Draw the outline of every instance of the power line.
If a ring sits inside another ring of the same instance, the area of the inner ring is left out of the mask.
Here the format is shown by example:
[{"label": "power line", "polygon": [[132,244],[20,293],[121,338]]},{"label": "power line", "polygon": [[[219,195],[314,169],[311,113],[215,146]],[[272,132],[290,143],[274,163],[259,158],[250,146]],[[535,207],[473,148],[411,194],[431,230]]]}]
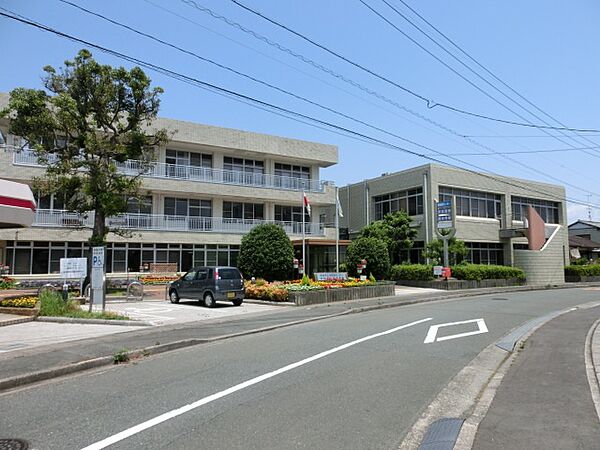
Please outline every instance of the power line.
[{"label": "power line", "polygon": [[[495,153],[494,149],[464,135],[459,133],[448,127],[426,117],[372,90],[309,59],[246,27],[199,4],[192,0],[180,0],[185,4],[208,14],[212,17],[222,21],[256,38],[313,66],[356,87],[389,103],[456,136],[464,138],[475,145]],[[346,62],[346,58],[330,50],[284,25],[257,12],[243,5],[235,0],[230,0],[235,4],[270,22],[320,48],[322,48]],[[511,158],[506,155],[499,155],[519,166],[525,168],[534,173],[587,193],[592,192],[533,167],[529,166]],[[352,64],[370,73],[374,73],[368,69],[364,68],[358,64],[348,60]],[[391,82],[380,75],[374,74],[386,81]],[[600,155],[590,153],[590,155],[600,158]]]},{"label": "power line", "polygon": [[103,15],[85,8],[66,0],[57,0],[63,3],[76,8],[88,14],[102,19],[110,23],[169,47],[200,60],[211,64],[245,78],[309,104],[370,128],[394,137],[418,147],[435,152],[434,154],[449,158],[480,170],[485,170],[483,168],[457,158],[455,156],[468,155],[483,155],[488,156],[494,154],[468,153],[459,153],[445,154],[399,135],[348,115],[309,99],[266,82],[205,57],[201,56],[196,53],[173,44]]},{"label": "power line", "polygon": [[[532,125],[532,128],[536,128],[545,133],[551,135],[547,129],[536,126],[528,119],[502,102],[479,86],[445,62],[401,29],[394,23],[384,16],[363,0],[358,0],[373,13],[437,61],[477,90],[521,119]],[[386,0],[380,0],[397,14],[450,56],[456,61],[476,76],[493,89],[539,120],[549,125],[549,124],[525,107],[491,83],[465,63],[422,29]],[[564,141],[557,136],[553,137],[566,145],[571,145]],[[593,156],[598,156],[592,153],[582,150],[582,152]],[[447,109],[453,109],[453,107],[448,106]],[[560,132],[565,135],[562,131]]]},{"label": "power line", "polygon": [[[167,76],[224,96],[235,99],[242,102],[271,112],[282,113],[293,120],[302,119],[331,129],[342,132],[347,136],[364,140],[389,148],[414,155],[486,178],[521,189],[525,187],[507,180],[497,178],[489,174],[477,172],[451,164],[442,161],[373,137],[360,132],[310,116],[245,95],[232,90],[185,75],[160,66],[87,41],[57,30],[19,15],[7,9],[0,7],[0,10],[8,12],[6,13],[0,12],[0,16],[8,18],[96,49],[108,54],[147,68]],[[529,190],[560,200],[566,200],[576,204],[589,205],[589,203],[566,197],[554,197],[546,192],[528,187]],[[591,205],[600,209],[600,205]]]},{"label": "power line", "polygon": [[[480,114],[471,112],[457,107],[434,101],[382,75],[375,72],[361,64],[360,64],[295,30],[236,0],[229,0],[233,3],[243,9],[287,31],[332,55],[394,86],[426,103],[428,108],[441,107],[459,113],[507,124],[533,128],[548,129],[556,130],[561,129],[568,131],[576,131],[580,132],[585,130],[576,128],[547,126],[528,123],[524,123],[495,118]],[[189,5],[198,6],[194,0],[180,0]],[[457,72],[454,72],[459,76],[478,89],[481,89]],[[442,61],[438,59],[443,64],[453,71],[453,69]],[[594,130],[587,129],[586,131],[600,132],[600,130]],[[510,111],[514,113],[509,107],[502,105]],[[366,6],[371,10],[371,7],[360,0]],[[480,91],[486,95],[490,96],[483,91]],[[431,54],[432,57],[437,58],[435,55]],[[499,102],[491,97],[495,102]]]},{"label": "power line", "polygon": [[[563,123],[539,107],[517,91],[473,57],[460,46],[416,11],[408,4],[403,0],[398,0],[413,13],[433,29],[447,41],[478,66],[520,98],[550,119],[564,127]],[[590,140],[579,132],[574,133],[593,145],[598,145],[595,141]]]},{"label": "power line", "polygon": [[[436,152],[438,154],[446,157],[465,156],[492,156],[495,154],[524,154],[547,153],[575,151],[583,149],[600,148],[600,146],[592,147],[549,149],[542,149],[527,151],[513,151],[490,153],[451,153],[446,155],[406,138],[340,112],[309,99],[254,77],[191,51],[176,45],[150,34],[96,12],[83,7],[68,0],[57,0],[60,2],[76,8],[88,14],[99,18],[120,27],[188,55],[255,82],[292,97],[340,116],[402,140],[413,145]],[[469,164],[468,162],[460,160],[458,161],[464,164]],[[480,167],[473,166],[480,170],[485,170]]]}]

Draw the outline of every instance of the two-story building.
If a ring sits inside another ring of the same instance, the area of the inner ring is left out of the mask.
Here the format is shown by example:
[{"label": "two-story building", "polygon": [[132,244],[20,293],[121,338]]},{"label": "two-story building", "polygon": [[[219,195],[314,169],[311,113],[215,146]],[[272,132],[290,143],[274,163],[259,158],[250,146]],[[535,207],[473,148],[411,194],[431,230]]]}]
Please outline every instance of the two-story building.
[{"label": "two-story building", "polygon": [[[555,282],[564,281],[563,267],[568,261],[569,252],[565,194],[565,189],[561,186],[495,175],[485,174],[433,164],[422,166],[369,179],[340,188],[340,199],[344,213],[340,225],[351,238],[355,237],[365,225],[382,218],[388,213],[403,209],[409,214],[418,233],[413,247],[402,255],[402,261],[425,262],[422,253],[426,245],[436,238],[434,200],[442,201],[454,198],[456,203],[456,237],[464,241],[469,251],[468,260],[473,263],[511,265],[527,268],[529,281],[543,283],[545,279]],[[526,238],[516,237],[526,226],[527,210],[530,205],[538,212],[546,224],[547,243],[541,251],[529,251]]]},{"label": "two-story building", "polygon": [[[302,237],[303,191],[309,197],[312,209],[311,217],[305,216],[304,234],[312,245],[331,243],[337,231],[324,223],[324,212],[335,206],[335,187],[332,182],[320,180],[320,169],[338,163],[338,151],[336,146],[162,118],[158,118],[152,126],[175,132],[167,146],[156,149],[156,159],[143,176],[142,187],[144,196],[142,201],[131,201],[127,213],[108,219],[108,225],[130,231],[130,236],[108,235],[106,272],[136,272],[145,265],[170,262],[179,270],[186,270],[194,265],[235,265],[242,236],[259,223],[275,223],[281,225],[293,241]],[[42,274],[58,272],[60,258],[85,256],[94,218],[92,212],[82,215],[64,210],[64,200],[54,195],[38,196],[35,218],[32,228],[0,230],[0,261],[9,266],[12,274]],[[8,121],[0,122],[4,151],[0,151],[0,178],[27,183],[44,172],[35,155],[23,149],[20,137],[8,135]],[[139,174],[139,162],[130,160],[117,165],[122,173]],[[0,93],[0,110],[7,105],[8,95]],[[319,270],[332,270],[331,264]]]}]

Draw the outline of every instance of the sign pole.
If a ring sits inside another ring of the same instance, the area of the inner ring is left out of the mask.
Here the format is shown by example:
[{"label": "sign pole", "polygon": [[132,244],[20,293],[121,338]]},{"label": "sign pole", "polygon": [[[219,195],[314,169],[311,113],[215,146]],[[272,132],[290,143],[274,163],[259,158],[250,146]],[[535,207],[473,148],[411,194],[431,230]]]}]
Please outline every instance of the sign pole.
[{"label": "sign pole", "polygon": [[336,200],[335,217],[336,239],[336,245],[335,243],[336,251],[336,272],[339,272],[339,189],[336,185]]},{"label": "sign pole", "polygon": [[103,312],[105,309],[104,286],[104,271],[105,251],[105,247],[92,247],[92,265],[91,290],[90,311],[92,311],[94,305],[101,306]]},{"label": "sign pole", "polygon": [[[434,229],[436,233],[443,243],[443,263],[444,267],[449,267],[449,240],[455,236],[456,232],[455,196],[453,196],[451,200],[439,201],[434,200],[434,204],[436,212],[436,221]],[[448,232],[443,234],[441,230],[447,230]]]}]

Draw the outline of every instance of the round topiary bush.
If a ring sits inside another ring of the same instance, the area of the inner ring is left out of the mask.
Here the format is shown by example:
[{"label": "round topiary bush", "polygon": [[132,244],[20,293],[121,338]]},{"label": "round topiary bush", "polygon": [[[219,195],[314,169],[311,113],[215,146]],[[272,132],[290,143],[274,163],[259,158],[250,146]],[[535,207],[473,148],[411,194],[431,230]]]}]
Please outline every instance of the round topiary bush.
[{"label": "round topiary bush", "polygon": [[262,224],[255,227],[247,234],[242,238],[238,262],[238,267],[246,278],[254,277],[259,278],[263,278],[269,281],[289,279],[292,274],[294,253],[292,244],[289,238],[283,229],[279,226],[272,224]]},{"label": "round topiary bush", "polygon": [[347,249],[346,258],[346,264],[349,274],[353,276],[358,276],[357,270],[357,266],[363,258],[367,260],[367,268],[363,271],[362,275],[369,275],[371,272],[376,279],[383,279],[387,277],[390,266],[389,256],[386,244],[382,240],[372,237],[361,237],[351,242]]}]

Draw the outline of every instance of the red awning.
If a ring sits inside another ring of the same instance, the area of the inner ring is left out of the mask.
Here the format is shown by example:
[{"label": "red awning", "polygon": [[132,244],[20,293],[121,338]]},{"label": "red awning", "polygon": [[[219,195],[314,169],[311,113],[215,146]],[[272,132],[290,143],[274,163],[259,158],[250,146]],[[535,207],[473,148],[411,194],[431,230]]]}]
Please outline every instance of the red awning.
[{"label": "red awning", "polygon": [[0,228],[14,228],[29,227],[33,223],[35,214],[36,204],[34,196],[29,186],[25,184],[0,179]]}]

